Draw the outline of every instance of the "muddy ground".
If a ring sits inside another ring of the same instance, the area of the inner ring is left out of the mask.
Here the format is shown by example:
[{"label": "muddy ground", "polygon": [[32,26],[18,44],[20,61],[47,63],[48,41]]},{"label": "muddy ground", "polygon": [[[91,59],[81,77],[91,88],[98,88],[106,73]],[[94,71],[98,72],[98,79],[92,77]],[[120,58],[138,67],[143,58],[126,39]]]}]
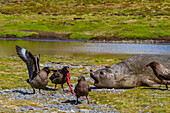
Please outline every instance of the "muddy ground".
[{"label": "muddy ground", "polygon": [[[94,37],[88,40],[86,39],[87,40],[80,39],[76,39],[78,41],[96,42],[101,42],[118,43],[170,43],[170,36],[164,37],[159,36],[159,38],[155,38],[139,39],[120,39],[116,37],[112,36],[113,37],[96,36],[98,37]],[[6,35],[6,38],[11,39],[19,39],[26,40],[37,39],[42,40],[40,39],[51,40],[66,40],[71,41],[75,40],[75,39],[71,39],[68,37],[72,34],[67,34],[67,35],[60,33],[56,33],[45,31],[28,31],[24,30],[24,31],[29,32],[36,32],[39,34],[34,34],[30,36],[26,37],[24,37],[20,38],[14,35]]]}]

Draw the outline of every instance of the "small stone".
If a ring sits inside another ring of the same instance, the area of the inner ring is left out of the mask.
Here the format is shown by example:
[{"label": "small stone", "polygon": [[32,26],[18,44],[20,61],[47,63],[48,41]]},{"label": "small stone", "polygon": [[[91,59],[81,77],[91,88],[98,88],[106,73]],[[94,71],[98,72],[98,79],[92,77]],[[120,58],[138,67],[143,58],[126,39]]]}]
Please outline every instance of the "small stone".
[{"label": "small stone", "polygon": [[44,110],[48,110],[49,108],[48,107],[44,107]]},{"label": "small stone", "polygon": [[16,110],[20,110],[20,107],[16,106],[14,106],[12,107]]},{"label": "small stone", "polygon": [[78,112],[85,113],[89,113],[90,111],[86,109],[78,109]]},{"label": "small stone", "polygon": [[33,108],[29,108],[29,110],[35,110]]}]

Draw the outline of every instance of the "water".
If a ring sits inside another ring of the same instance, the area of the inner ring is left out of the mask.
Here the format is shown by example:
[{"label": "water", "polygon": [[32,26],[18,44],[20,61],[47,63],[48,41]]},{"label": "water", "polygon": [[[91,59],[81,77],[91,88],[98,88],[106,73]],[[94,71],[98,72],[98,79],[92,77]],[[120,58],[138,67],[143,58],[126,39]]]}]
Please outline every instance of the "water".
[{"label": "water", "polygon": [[41,41],[35,40],[37,41],[19,40],[0,40],[0,55],[12,56],[16,56],[15,47],[15,45],[17,45],[25,48],[30,51],[35,55],[39,53],[43,56],[46,55],[53,56],[57,55],[62,56],[79,56],[88,57],[86,56],[93,57],[120,57],[124,58],[137,54],[155,54],[170,55],[170,45],[169,43],[165,44],[123,44],[103,43],[96,43],[82,42],[74,41],[76,42],[52,41]]}]

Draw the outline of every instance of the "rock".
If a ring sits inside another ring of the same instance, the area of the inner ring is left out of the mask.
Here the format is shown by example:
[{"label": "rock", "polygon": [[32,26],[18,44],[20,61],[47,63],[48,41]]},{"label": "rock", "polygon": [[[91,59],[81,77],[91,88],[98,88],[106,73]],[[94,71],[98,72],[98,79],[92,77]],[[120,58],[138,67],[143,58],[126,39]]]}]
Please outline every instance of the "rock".
[{"label": "rock", "polygon": [[84,109],[78,109],[78,112],[85,113],[90,113],[90,110],[92,113],[92,110]]},{"label": "rock", "polygon": [[44,107],[44,110],[48,110],[49,108],[48,107]]},{"label": "rock", "polygon": [[[34,94],[28,92],[32,91],[32,89],[28,89],[20,88],[18,89],[12,89],[0,90],[0,91],[2,94],[0,102],[2,108],[3,106],[4,110],[6,107],[11,108],[15,110],[15,112],[25,112],[29,110],[33,110],[43,112],[51,112],[52,110],[58,112],[70,112],[72,113],[80,111],[85,113],[88,112],[97,112],[102,108],[104,107],[109,109],[109,106],[100,105],[90,104],[89,105],[85,104],[87,100],[81,99],[79,100],[84,104],[79,104],[81,105],[89,107],[93,109],[94,110],[82,109],[78,109],[75,107],[80,105],[74,105],[76,98],[76,97],[71,94],[65,94],[59,93],[57,90],[53,96],[48,92],[44,90],[42,90],[43,95],[39,94],[38,92]],[[27,106],[18,106],[17,103],[13,105],[7,105],[5,104],[9,104],[9,99],[14,102],[16,101],[14,100],[28,100],[28,102],[31,101]],[[8,98],[8,103],[5,99]],[[97,90],[98,89],[93,89],[93,91]],[[114,90],[116,89],[112,89],[110,91]],[[82,102],[83,101],[85,102]]]}]

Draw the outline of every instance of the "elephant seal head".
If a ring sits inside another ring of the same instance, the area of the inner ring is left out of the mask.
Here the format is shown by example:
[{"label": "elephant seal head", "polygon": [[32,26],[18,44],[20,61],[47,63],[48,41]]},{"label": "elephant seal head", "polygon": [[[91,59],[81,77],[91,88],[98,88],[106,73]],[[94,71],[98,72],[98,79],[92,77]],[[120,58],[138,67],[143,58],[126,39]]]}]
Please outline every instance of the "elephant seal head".
[{"label": "elephant seal head", "polygon": [[108,66],[105,67],[105,68],[97,70],[97,71],[90,70],[90,75],[94,80],[95,81],[94,84],[96,87],[103,88],[113,88],[114,80],[113,82],[114,78],[113,80],[114,76],[114,73],[113,73],[111,68]]}]

